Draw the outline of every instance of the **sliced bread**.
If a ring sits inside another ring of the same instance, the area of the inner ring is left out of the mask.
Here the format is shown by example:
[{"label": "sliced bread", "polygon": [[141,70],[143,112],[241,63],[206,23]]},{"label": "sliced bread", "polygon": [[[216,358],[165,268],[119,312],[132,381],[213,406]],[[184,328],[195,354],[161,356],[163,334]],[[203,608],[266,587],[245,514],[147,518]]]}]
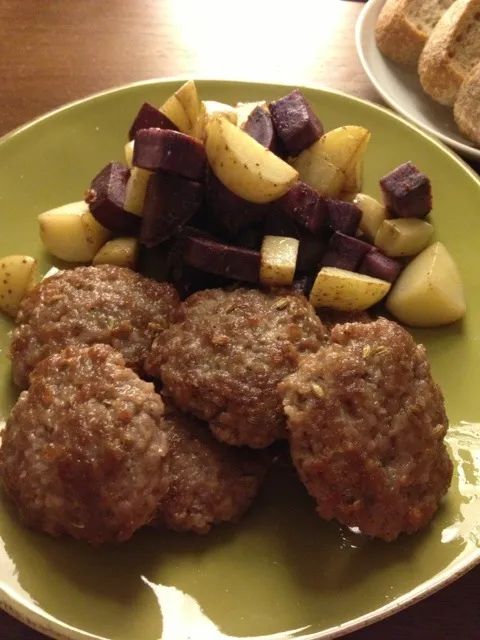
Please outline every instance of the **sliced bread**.
[{"label": "sliced bread", "polygon": [[456,0],[452,6],[447,10],[437,24],[426,44],[420,57],[418,69],[421,84],[424,90],[437,101],[448,106],[453,106],[458,92],[461,85],[470,71],[480,60],[480,0]]},{"label": "sliced bread", "polygon": [[480,63],[478,63],[467,76],[460,89],[454,107],[454,114],[457,125],[463,135],[469,139],[476,145],[480,147]]},{"label": "sliced bread", "polygon": [[419,57],[426,42],[433,29],[445,11],[453,4],[454,0],[387,0],[379,15],[376,25],[376,38],[379,49],[386,56],[398,63],[413,66],[417,64]]}]

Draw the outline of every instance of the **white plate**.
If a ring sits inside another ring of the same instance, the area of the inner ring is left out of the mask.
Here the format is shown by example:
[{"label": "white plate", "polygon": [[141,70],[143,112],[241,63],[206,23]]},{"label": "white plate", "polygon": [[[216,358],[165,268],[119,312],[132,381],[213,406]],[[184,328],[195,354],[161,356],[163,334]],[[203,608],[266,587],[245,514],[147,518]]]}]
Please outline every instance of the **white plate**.
[{"label": "white plate", "polygon": [[392,62],[382,55],[376,44],[375,35],[375,27],[378,16],[386,0],[369,0],[361,13],[356,26],[356,43],[357,51],[364,69],[377,90],[385,101],[399,113],[447,144],[460,154],[480,162],[480,150],[461,135],[455,123],[452,110],[437,103],[427,96],[421,86],[415,71],[403,67]]}]

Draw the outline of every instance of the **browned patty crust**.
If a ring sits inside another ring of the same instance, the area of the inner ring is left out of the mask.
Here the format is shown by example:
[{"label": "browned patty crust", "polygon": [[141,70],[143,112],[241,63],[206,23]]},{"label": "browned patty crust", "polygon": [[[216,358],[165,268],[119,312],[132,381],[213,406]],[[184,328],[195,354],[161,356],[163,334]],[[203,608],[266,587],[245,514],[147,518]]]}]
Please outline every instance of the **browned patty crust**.
[{"label": "browned patty crust", "polygon": [[136,529],[150,522],[167,489],[163,468],[167,447],[162,422],[164,407],[161,397],[154,392],[153,384],[142,381],[133,371],[125,367],[123,357],[106,344],[82,348],[70,347],[43,360],[32,373],[30,389],[22,393],[7,422],[0,451],[0,474],[6,491],[15,502],[22,518],[27,524],[55,536],[67,534],[95,545],[105,542],[119,542],[128,540]]},{"label": "browned patty crust", "polygon": [[17,318],[18,325],[13,332],[10,353],[15,383],[24,389],[28,387],[30,373],[43,358],[70,345],[86,346],[97,343],[109,344],[122,353],[127,365],[140,374],[154,337],[169,324],[172,315],[179,305],[179,298],[173,286],[166,283],[158,283],[126,268],[110,265],[100,265],[63,271],[45,280],[23,299]]},{"label": "browned patty crust", "polygon": [[411,533],[426,525],[435,513],[442,497],[447,492],[452,476],[452,464],[444,444],[448,423],[441,391],[433,381],[424,347],[415,344],[411,336],[397,324],[384,319],[369,323],[337,325],[332,331],[330,344],[320,349],[317,354],[303,359],[298,370],[279,385],[287,415],[292,457],[301,479],[317,503],[318,514],[327,519],[335,518],[346,525],[359,528],[364,534],[389,541],[394,539],[402,532]]},{"label": "browned patty crust", "polygon": [[193,531],[200,534],[207,533],[214,524],[237,521],[249,507],[257,494],[266,473],[267,465],[267,458],[263,453],[246,448],[231,447],[217,441],[210,432],[207,424],[192,416],[185,414],[166,401],[166,411],[164,417],[165,430],[168,438],[168,451],[167,455],[169,490],[161,502],[157,522],[177,531]]},{"label": "browned patty crust", "polygon": [[165,394],[172,397],[179,407],[210,423],[211,430],[218,439],[232,445],[245,445],[255,448],[261,448],[284,436],[285,420],[276,384],[296,369],[300,354],[315,352],[324,341],[324,328],[305,296],[283,292],[268,292],[252,289],[240,288],[232,291],[218,289],[199,292],[188,298],[182,306],[178,321],[156,338],[145,370],[163,381]]}]

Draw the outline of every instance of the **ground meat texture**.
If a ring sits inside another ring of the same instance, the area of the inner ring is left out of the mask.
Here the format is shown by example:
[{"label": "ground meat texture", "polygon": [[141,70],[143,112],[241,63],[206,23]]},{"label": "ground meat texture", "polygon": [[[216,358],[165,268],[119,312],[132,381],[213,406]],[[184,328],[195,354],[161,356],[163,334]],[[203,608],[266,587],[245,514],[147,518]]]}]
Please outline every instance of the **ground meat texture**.
[{"label": "ground meat texture", "polygon": [[61,272],[45,280],[23,299],[17,319],[19,325],[13,332],[10,353],[15,383],[24,389],[28,387],[30,373],[43,358],[70,345],[84,346],[96,343],[109,344],[122,353],[128,366],[141,375],[145,358],[149,351],[154,337],[167,326],[179,303],[178,295],[171,284],[154,282],[129,269],[110,265],[81,267]]},{"label": "ground meat texture", "polygon": [[424,347],[415,344],[411,336],[397,324],[383,319],[371,323],[337,325],[331,332],[331,343],[303,360],[298,370],[279,385],[287,415],[292,457],[301,479],[317,503],[318,514],[327,519],[335,518],[351,527],[358,527],[365,535],[393,541],[401,532],[412,533],[426,525],[435,513],[442,497],[447,492],[452,476],[452,464],[444,444],[448,423],[441,391],[433,381]]},{"label": "ground meat texture", "polygon": [[330,333],[333,329],[333,328],[339,324],[344,324],[353,322],[356,323],[368,323],[372,321],[371,316],[365,311],[341,311],[325,308],[317,309],[317,313],[321,320],[327,332]]},{"label": "ground meat texture", "polygon": [[167,455],[169,488],[168,492],[161,502],[156,525],[164,525],[176,531],[192,531],[200,534],[207,533],[214,524],[237,521],[249,507],[257,494],[266,473],[268,462],[267,456],[261,452],[246,448],[230,447],[217,441],[208,430],[208,425],[194,417],[183,413],[167,403],[167,409],[164,419],[168,441],[169,450]]},{"label": "ground meat texture", "polygon": [[220,440],[232,445],[245,445],[255,448],[263,448],[285,435],[285,418],[277,388],[278,382],[296,369],[300,355],[316,351],[325,339],[323,326],[305,297],[295,294],[240,288],[232,291],[210,290],[196,293],[185,301],[177,322],[155,340],[151,355],[146,364],[147,371],[163,381],[165,393],[173,398],[178,406],[209,422],[213,434]]},{"label": "ground meat texture", "polygon": [[167,448],[162,419],[164,407],[161,397],[154,392],[153,384],[142,381],[134,372],[125,367],[123,357],[107,345],[95,345],[87,348],[70,347],[43,360],[32,373],[30,390],[22,392],[7,422],[0,451],[0,473],[5,489],[16,504],[23,520],[30,526],[56,536],[67,534],[95,545],[106,542],[120,542],[129,539],[135,530],[151,521],[161,500],[168,489],[164,465]]}]

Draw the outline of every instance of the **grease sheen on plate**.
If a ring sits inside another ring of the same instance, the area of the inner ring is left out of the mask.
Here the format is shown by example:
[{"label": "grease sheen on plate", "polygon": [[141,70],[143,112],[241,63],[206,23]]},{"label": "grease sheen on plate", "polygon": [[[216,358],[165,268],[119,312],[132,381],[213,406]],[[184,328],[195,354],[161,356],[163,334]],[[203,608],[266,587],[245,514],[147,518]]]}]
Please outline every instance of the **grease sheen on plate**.
[{"label": "grease sheen on plate", "polygon": [[[415,338],[426,343],[434,375],[443,390],[452,427],[448,437],[457,468],[453,484],[443,507],[427,530],[390,544],[369,540],[335,524],[321,521],[315,514],[313,503],[295,478],[281,473],[271,477],[259,501],[239,525],[218,527],[206,537],[143,529],[127,544],[93,549],[66,539],[54,539],[23,528],[12,505],[3,497],[0,518],[0,596],[3,608],[54,637],[156,640],[162,636],[162,618],[159,603],[164,610],[164,640],[206,640],[275,634],[276,638],[321,638],[337,636],[386,615],[446,583],[480,561],[480,425],[477,380],[480,373],[480,297],[476,283],[478,266],[472,239],[480,232],[480,183],[477,177],[443,147],[393,115],[363,102],[324,90],[304,89],[307,98],[328,129],[348,123],[363,125],[373,133],[365,161],[365,192],[379,196],[378,178],[409,159],[431,178],[434,196],[433,220],[437,239],[444,240],[459,266],[466,288],[468,311],[465,321],[448,327],[414,332]],[[3,219],[0,253],[20,252],[38,257],[42,274],[51,267],[39,241],[35,215],[50,208],[81,198],[93,174],[108,161],[122,158],[127,129],[144,100],[159,106],[182,82],[173,80],[136,85],[102,94],[56,112],[20,130],[0,143],[0,203]],[[291,88],[260,84],[201,81],[197,83],[202,97],[228,103],[278,98]],[[1,369],[0,413],[5,418],[15,396],[6,354],[11,324],[2,318],[0,328]]]}]

